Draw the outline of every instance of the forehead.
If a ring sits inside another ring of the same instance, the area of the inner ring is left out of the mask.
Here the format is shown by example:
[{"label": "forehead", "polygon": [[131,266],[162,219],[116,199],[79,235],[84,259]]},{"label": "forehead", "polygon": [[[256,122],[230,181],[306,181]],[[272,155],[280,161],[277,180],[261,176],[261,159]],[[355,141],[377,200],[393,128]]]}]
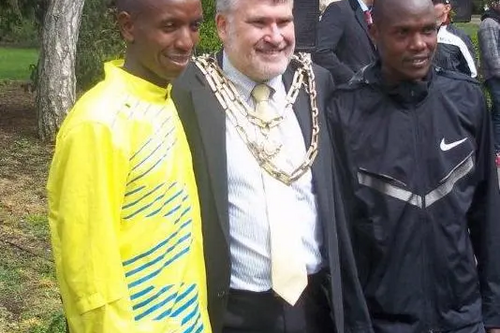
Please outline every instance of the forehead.
[{"label": "forehead", "polygon": [[235,4],[232,10],[236,15],[247,16],[251,17],[256,16],[269,17],[277,15],[292,15],[293,4],[292,0],[279,1],[273,0],[238,0]]},{"label": "forehead", "polygon": [[387,27],[396,27],[419,28],[425,26],[436,24],[436,15],[433,6],[417,6],[405,1],[401,1],[400,5],[392,6],[389,10],[385,10],[385,12],[379,25]]}]

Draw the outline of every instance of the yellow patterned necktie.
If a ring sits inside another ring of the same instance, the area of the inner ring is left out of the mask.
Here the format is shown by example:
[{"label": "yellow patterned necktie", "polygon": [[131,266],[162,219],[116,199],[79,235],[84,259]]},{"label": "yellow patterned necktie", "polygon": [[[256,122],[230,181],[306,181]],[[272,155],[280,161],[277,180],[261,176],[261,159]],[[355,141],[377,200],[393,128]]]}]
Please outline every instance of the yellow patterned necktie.
[{"label": "yellow patterned necktie", "polygon": [[[273,209],[268,209],[268,216],[270,229],[272,274],[272,288],[276,293],[291,305],[295,304],[303,292],[307,285],[307,273],[305,263],[301,256],[300,251],[301,240],[296,228],[289,225],[283,218],[283,215]],[[269,103],[271,88],[265,84],[258,84],[252,91],[252,96],[255,102],[255,116],[268,123],[279,116]],[[268,184],[267,190],[269,194],[274,196],[282,194],[276,187],[286,186],[278,181],[269,177],[272,184]]]},{"label": "yellow patterned necktie", "polygon": [[263,122],[268,123],[274,119],[279,117],[269,104],[269,101],[271,93],[271,89],[268,85],[264,84],[259,84],[254,87],[251,94],[255,102],[254,116],[262,120]]}]

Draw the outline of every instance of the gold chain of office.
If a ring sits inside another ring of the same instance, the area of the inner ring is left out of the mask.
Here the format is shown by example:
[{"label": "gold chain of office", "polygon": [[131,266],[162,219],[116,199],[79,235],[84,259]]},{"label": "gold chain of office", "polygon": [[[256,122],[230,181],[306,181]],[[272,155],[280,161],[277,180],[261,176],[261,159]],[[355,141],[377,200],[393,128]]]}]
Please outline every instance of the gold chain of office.
[{"label": "gold chain of office", "polygon": [[[317,94],[314,74],[310,57],[303,52],[292,56],[291,61],[297,64],[292,83],[286,97],[285,111],[291,109],[302,87],[309,96],[311,111],[312,126],[311,135],[311,142],[302,163],[290,173],[277,166],[272,160],[279,148],[268,148],[274,146],[260,143],[250,139],[248,133],[258,127],[265,137],[271,128],[279,125],[283,117],[279,117],[267,122],[255,116],[252,110],[243,99],[232,82],[226,78],[222,70],[218,65],[216,59],[209,55],[203,55],[194,58],[194,62],[206,78],[209,85],[229,119],[260,166],[271,176],[289,186],[310,169],[318,153],[319,131],[319,113],[317,105]],[[235,113],[240,113],[248,120],[248,124],[241,123]]]}]

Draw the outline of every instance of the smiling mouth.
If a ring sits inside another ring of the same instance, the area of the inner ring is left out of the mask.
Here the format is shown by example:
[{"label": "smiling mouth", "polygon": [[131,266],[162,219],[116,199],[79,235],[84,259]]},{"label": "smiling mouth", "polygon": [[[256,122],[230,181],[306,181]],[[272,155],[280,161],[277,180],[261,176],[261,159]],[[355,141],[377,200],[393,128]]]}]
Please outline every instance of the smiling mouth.
[{"label": "smiling mouth", "polygon": [[429,61],[429,57],[415,57],[417,58],[410,59],[407,61],[411,66],[416,67],[421,67],[426,65]]},{"label": "smiling mouth", "polygon": [[264,49],[258,50],[258,52],[267,55],[273,55],[281,53],[286,49],[283,48],[281,49]]},{"label": "smiling mouth", "polygon": [[185,55],[179,56],[173,55],[175,56],[167,56],[168,59],[172,62],[176,64],[176,65],[183,66],[187,65],[191,58],[191,55]]}]

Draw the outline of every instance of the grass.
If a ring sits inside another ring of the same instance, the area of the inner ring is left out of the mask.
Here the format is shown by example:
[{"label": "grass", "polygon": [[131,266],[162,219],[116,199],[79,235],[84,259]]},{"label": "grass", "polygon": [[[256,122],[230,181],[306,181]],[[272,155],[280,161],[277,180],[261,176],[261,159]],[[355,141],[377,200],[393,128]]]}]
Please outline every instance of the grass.
[{"label": "grass", "polygon": [[[47,204],[45,190],[45,186],[53,146],[39,142],[36,135],[36,119],[34,107],[34,95],[24,91],[21,82],[14,82],[7,80],[0,87],[0,302],[0,333],[60,333],[65,332],[64,318],[55,276],[54,265],[50,248],[46,208]],[[0,61],[0,72],[5,68]]]},{"label": "grass", "polygon": [[456,23],[455,25],[459,28],[465,31],[473,40],[477,38],[478,25],[474,23]]},{"label": "grass", "polygon": [[38,58],[38,49],[22,48],[16,48],[0,47],[0,81],[6,81],[19,80],[26,81],[30,79],[31,72],[30,65],[36,65]]}]

